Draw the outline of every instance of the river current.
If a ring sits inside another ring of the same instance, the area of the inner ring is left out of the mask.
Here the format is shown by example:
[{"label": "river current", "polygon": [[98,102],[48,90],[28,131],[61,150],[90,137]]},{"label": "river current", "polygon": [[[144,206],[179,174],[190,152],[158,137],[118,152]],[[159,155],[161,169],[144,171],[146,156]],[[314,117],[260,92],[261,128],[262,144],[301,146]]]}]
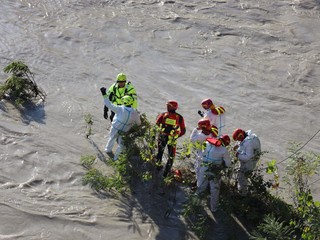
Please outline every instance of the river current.
[{"label": "river current", "polygon": [[[103,102],[99,88],[111,86],[119,72],[124,72],[135,87],[138,93],[139,111],[146,114],[152,120],[166,109],[165,102],[173,98],[179,102],[178,112],[184,116],[188,131],[181,141],[187,140],[200,117],[197,113],[204,98],[211,98],[215,104],[226,109],[226,133],[231,134],[235,128],[250,129],[260,137],[263,150],[269,152],[262,157],[263,162],[274,159],[279,162],[279,175],[283,178],[290,141],[307,143],[302,150],[319,153],[320,134],[316,134],[320,127],[320,2],[316,0],[221,0],[214,1],[194,0],[121,0],[2,0],[0,7],[0,65],[2,69],[14,60],[23,60],[35,75],[35,81],[47,94],[46,102],[38,104],[36,108],[20,112],[7,102],[0,102],[0,239],[43,239],[47,240],[72,239],[80,240],[85,239],[193,239],[180,218],[162,219],[158,212],[160,205],[131,199],[118,200],[111,197],[98,197],[89,186],[82,186],[81,179],[85,172],[80,163],[81,155],[103,153],[111,123],[103,118]],[[94,123],[90,142],[85,136],[86,128],[84,117],[87,113],[92,115]],[[313,179],[312,190],[318,200],[320,195],[319,175]],[[0,71],[1,82],[9,76]],[[101,163],[101,169],[107,173],[111,170]],[[283,186],[282,191],[286,193],[287,187]]]}]

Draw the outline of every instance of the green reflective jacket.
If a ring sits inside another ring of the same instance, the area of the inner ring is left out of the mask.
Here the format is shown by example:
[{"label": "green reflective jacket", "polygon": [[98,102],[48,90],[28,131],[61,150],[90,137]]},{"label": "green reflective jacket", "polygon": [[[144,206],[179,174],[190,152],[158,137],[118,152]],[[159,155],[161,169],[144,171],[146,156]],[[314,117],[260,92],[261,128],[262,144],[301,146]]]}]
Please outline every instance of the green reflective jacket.
[{"label": "green reflective jacket", "polygon": [[108,90],[107,95],[108,95],[110,100],[113,104],[120,105],[122,104],[121,99],[123,96],[127,95],[131,96],[134,100],[132,107],[135,109],[137,109],[138,105],[137,100],[137,96],[136,91],[131,83],[132,82],[126,82],[125,86],[123,88],[119,88],[118,85],[117,81],[116,83],[112,84]]}]

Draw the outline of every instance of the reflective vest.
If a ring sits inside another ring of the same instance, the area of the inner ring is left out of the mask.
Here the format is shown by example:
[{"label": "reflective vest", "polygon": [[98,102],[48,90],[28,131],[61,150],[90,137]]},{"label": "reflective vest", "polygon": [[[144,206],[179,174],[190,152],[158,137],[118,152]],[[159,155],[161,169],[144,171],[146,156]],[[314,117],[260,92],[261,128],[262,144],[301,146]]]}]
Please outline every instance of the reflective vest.
[{"label": "reflective vest", "polygon": [[113,104],[118,105],[122,105],[122,103],[121,98],[126,95],[131,96],[134,100],[132,107],[136,109],[137,107],[137,96],[136,91],[131,83],[132,82],[127,82],[123,88],[119,88],[117,83],[112,84],[108,90],[109,99]]},{"label": "reflective vest", "polygon": [[177,135],[181,136],[185,133],[185,129],[184,120],[183,118],[180,114],[176,113],[165,112],[165,113],[160,114],[157,120],[156,124],[159,126],[160,126],[161,132],[162,133],[166,135]]}]

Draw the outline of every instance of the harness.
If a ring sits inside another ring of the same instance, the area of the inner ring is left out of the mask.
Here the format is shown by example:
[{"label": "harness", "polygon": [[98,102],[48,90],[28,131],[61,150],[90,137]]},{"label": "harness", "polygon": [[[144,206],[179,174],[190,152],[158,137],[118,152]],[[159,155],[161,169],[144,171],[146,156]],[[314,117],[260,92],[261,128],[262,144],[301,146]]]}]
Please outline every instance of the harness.
[{"label": "harness", "polygon": [[210,157],[210,153],[215,150],[216,146],[212,145],[210,145],[210,148],[208,152],[203,158],[204,161],[202,162],[206,163],[210,163],[216,165],[221,165],[223,161],[223,158],[221,157],[216,157],[214,158]]},{"label": "harness", "polygon": [[115,128],[120,131],[121,131],[125,130],[124,129],[127,125],[130,118],[130,116],[132,112],[133,111],[128,110],[130,109],[124,108],[124,110],[128,112],[126,119],[123,120],[125,121],[121,121],[117,119],[116,123],[117,122],[121,124],[121,128]]}]

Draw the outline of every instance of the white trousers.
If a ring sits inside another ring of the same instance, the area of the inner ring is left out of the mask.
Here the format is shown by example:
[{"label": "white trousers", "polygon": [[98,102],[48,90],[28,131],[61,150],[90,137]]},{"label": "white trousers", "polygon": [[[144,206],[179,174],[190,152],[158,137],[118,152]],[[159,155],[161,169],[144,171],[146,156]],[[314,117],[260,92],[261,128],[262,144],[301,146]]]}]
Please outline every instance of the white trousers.
[{"label": "white trousers", "polygon": [[202,157],[198,155],[197,154],[194,162],[194,166],[197,182],[199,177],[200,173],[200,170],[202,161]]},{"label": "white trousers", "polygon": [[242,169],[240,169],[238,176],[238,190],[241,196],[242,195],[246,195],[248,191],[248,178],[246,176],[246,172],[248,172]]},{"label": "white trousers", "polygon": [[109,133],[109,137],[107,143],[105,147],[105,152],[112,152],[114,145],[119,135],[118,132],[118,130],[112,127],[111,128]]},{"label": "white trousers", "polygon": [[112,127],[111,127],[109,135],[109,138],[107,143],[105,147],[105,152],[112,152],[114,145],[117,141],[118,145],[118,146],[115,153],[114,160],[118,160],[117,159],[122,151],[124,147],[122,143],[122,137],[119,135],[118,130]]},{"label": "white trousers", "polygon": [[[209,183],[210,185],[210,207],[211,211],[216,211],[218,207],[219,199],[220,187],[221,183],[221,179],[219,178],[220,179],[214,178],[216,179],[212,180],[209,181],[207,175],[206,177],[207,171],[206,173],[207,167],[205,166],[206,167],[201,166],[199,170],[199,176],[197,180],[197,193],[199,194],[206,190],[206,189]],[[210,178],[212,177],[211,175]]]},{"label": "white trousers", "polygon": [[248,187],[249,181],[248,179],[250,175],[255,168],[258,161],[256,160],[250,160],[246,162],[240,162],[240,168],[237,180],[238,180],[238,190],[241,195],[245,196],[248,192]]}]

